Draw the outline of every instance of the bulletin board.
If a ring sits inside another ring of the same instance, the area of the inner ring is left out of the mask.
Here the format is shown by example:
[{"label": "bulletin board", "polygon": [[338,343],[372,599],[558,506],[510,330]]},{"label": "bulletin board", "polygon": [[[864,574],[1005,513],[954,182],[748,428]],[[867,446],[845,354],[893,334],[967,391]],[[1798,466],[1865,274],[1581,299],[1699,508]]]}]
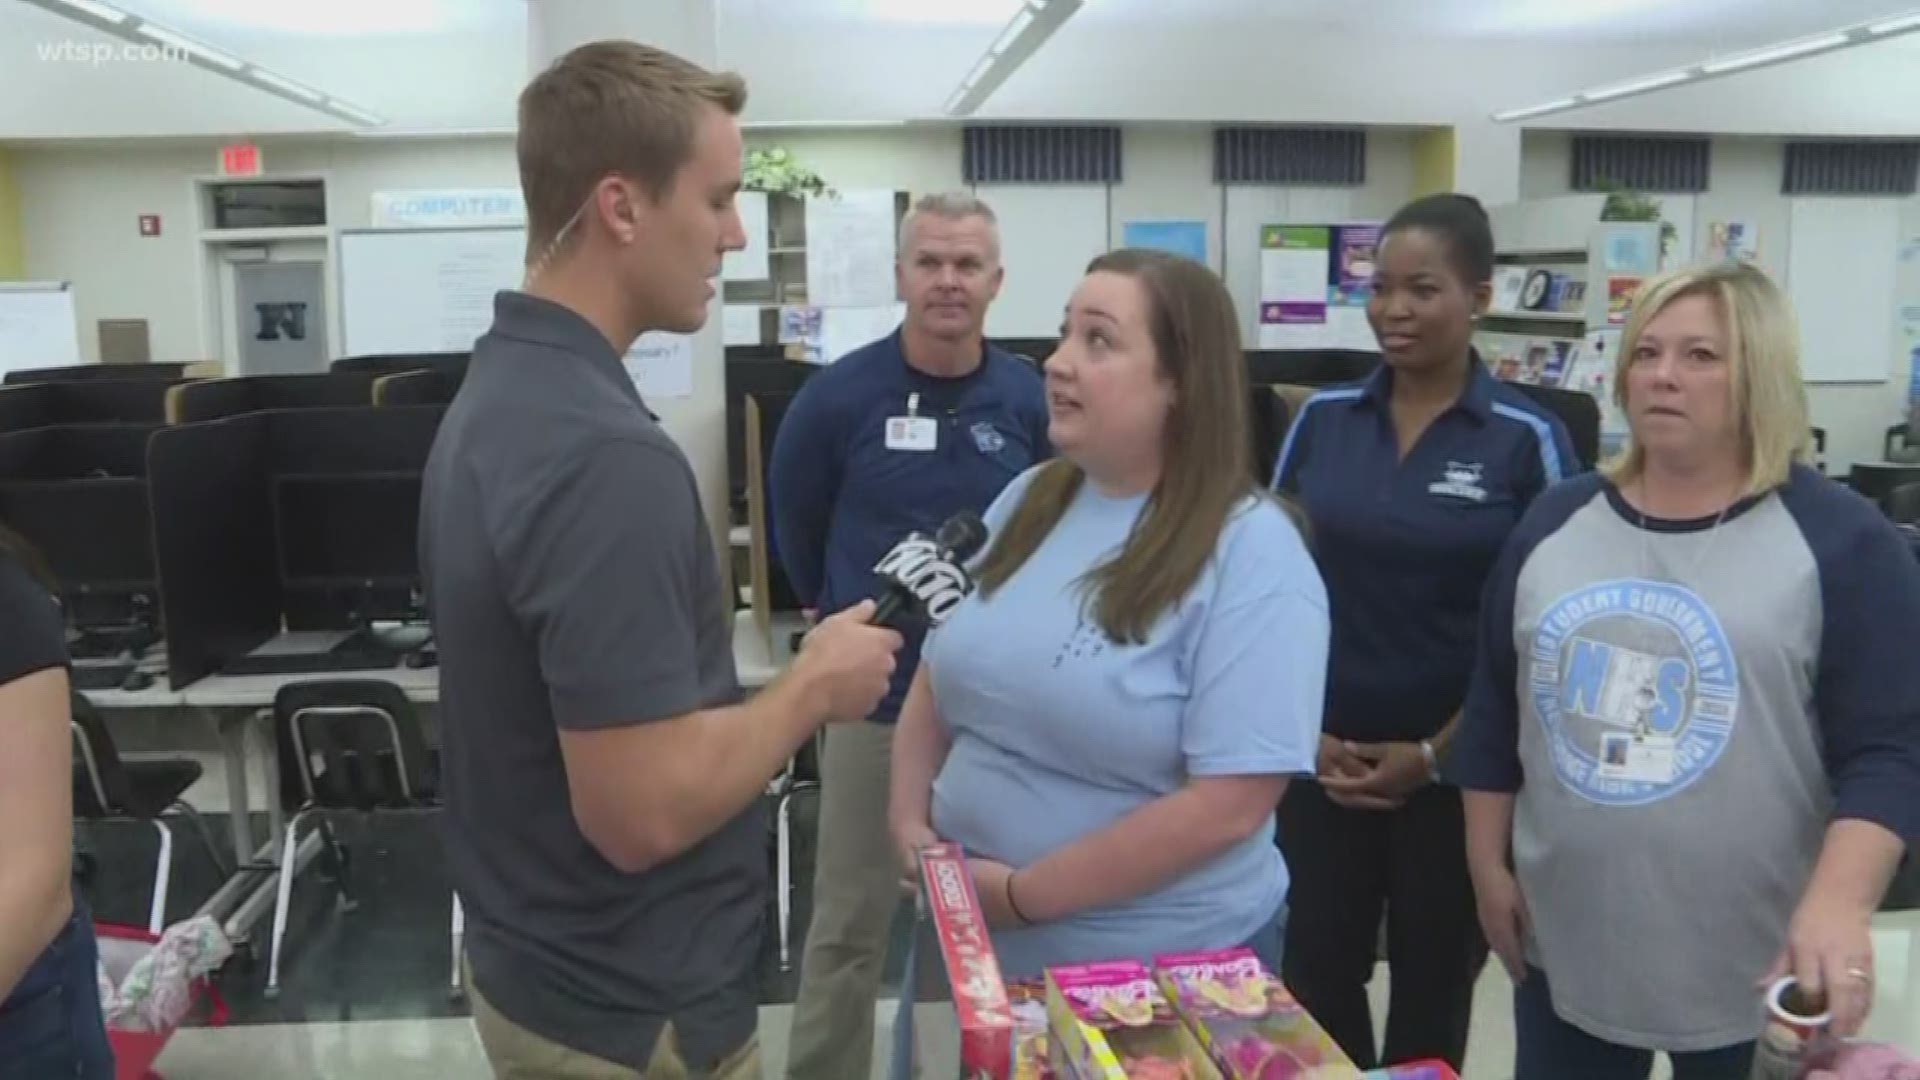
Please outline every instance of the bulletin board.
[{"label": "bulletin board", "polygon": [[1261,250],[1258,346],[1263,349],[1346,349],[1377,352],[1379,346],[1365,315],[1381,227],[1378,221],[1323,224],[1268,224],[1261,228]]}]

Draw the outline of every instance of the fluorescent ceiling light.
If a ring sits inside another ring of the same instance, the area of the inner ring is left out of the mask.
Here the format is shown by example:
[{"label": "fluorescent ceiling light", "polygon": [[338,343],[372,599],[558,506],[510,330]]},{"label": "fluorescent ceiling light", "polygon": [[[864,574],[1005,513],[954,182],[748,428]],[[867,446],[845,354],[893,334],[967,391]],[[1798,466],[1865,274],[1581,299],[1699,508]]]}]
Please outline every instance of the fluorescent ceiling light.
[{"label": "fluorescent ceiling light", "polygon": [[171,50],[202,59],[231,71],[237,71],[244,67],[244,61],[158,25],[143,21],[135,28],[137,33]]},{"label": "fluorescent ceiling light", "polygon": [[1661,88],[1685,81],[1693,77],[1690,71],[1674,71],[1584,92],[1577,97],[1586,102],[1600,102]]},{"label": "fluorescent ceiling light", "polygon": [[1493,121],[1504,123],[1524,120],[1644,93],[1686,82],[1714,78],[1891,38],[1897,35],[1920,31],[1920,9],[1902,15],[1839,28],[1814,36],[1779,42],[1732,55],[1704,60],[1700,63],[1578,93],[1538,105],[1500,111],[1492,114]]},{"label": "fluorescent ceiling light", "polygon": [[319,36],[350,36],[371,34],[428,33],[503,25],[524,25],[525,3],[504,3],[500,0],[326,0],[319,2],[288,0],[165,0],[165,13],[170,22],[208,33],[239,30]]},{"label": "fluorescent ceiling light", "polygon": [[970,88],[978,83],[988,73],[999,53],[990,52],[979,59],[963,81],[963,85]]},{"label": "fluorescent ceiling light", "polygon": [[1707,61],[1702,64],[1702,70],[1708,75],[1717,75],[1783,61],[1811,53],[1835,48],[1845,44],[1849,38],[1845,33],[1835,32],[1811,38],[1790,42]]},{"label": "fluorescent ceiling light", "polygon": [[58,5],[76,10],[113,24],[125,23],[131,16],[127,13],[99,0],[52,0]]},{"label": "fluorescent ceiling light", "polygon": [[990,49],[991,54],[1005,53],[1033,21],[1036,9],[1030,6],[1023,6],[1007,24]]},{"label": "fluorescent ceiling light", "polygon": [[[97,0],[25,0],[39,8],[143,46],[157,45],[205,70],[275,94],[357,125],[384,125],[383,118],[211,46],[178,31]],[[229,0],[169,0],[170,8],[204,7]],[[350,8],[365,0],[334,0],[327,8]],[[418,5],[419,0],[382,0],[398,6]],[[309,6],[261,4],[257,7],[279,9]],[[246,0],[249,11],[254,9],[255,0]],[[432,0],[437,3],[449,3],[455,0]]]},{"label": "fluorescent ceiling light", "polygon": [[1920,10],[1874,23],[1867,28],[1868,33],[1875,36],[1881,36],[1906,32],[1920,28]]},{"label": "fluorescent ceiling light", "polygon": [[971,114],[1063,24],[1082,7],[1085,0],[1027,0],[1013,15],[996,39],[995,43],[981,58],[949,99],[944,111],[955,116]]},{"label": "fluorescent ceiling light", "polygon": [[1496,114],[1493,118],[1499,122],[1509,122],[1573,108],[1580,103],[1573,98],[1569,97],[1531,107],[1512,110]]},{"label": "fluorescent ceiling light", "polygon": [[249,69],[244,77],[271,89],[318,105],[327,99],[320,92],[256,66]]},{"label": "fluorescent ceiling light", "polygon": [[386,123],[385,119],[369,112],[336,100],[328,99],[325,105],[328,109],[353,121],[376,128]]},{"label": "fluorescent ceiling light", "polygon": [[1036,6],[1025,0],[862,0],[858,7],[864,17],[887,21],[937,25],[993,25],[1001,23],[1021,9]]}]

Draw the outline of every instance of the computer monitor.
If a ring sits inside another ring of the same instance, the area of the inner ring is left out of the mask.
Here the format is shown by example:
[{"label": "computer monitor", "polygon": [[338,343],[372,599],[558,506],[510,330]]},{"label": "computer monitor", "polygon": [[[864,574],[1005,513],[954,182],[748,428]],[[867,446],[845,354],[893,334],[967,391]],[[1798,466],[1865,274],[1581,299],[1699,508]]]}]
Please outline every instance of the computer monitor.
[{"label": "computer monitor", "polygon": [[348,629],[365,626],[376,620],[418,621],[425,618],[421,603],[417,543],[422,477],[418,471],[280,475],[272,483],[277,553],[290,628]]},{"label": "computer monitor", "polygon": [[38,549],[55,578],[71,625],[80,630],[137,630],[157,636],[159,612],[150,502],[146,482],[129,477],[68,480],[0,480],[0,520]]}]

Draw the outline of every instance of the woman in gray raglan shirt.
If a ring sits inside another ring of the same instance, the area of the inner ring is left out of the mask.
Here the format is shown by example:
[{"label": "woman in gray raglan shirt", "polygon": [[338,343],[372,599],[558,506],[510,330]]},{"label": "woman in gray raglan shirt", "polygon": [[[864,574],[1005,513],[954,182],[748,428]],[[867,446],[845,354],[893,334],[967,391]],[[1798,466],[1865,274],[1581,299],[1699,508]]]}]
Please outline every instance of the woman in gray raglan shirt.
[{"label": "woman in gray raglan shirt", "polygon": [[1869,503],[1801,464],[1809,432],[1794,318],[1778,288],[1754,267],[1729,264],[1672,272],[1645,285],[1623,335],[1614,388],[1631,430],[1627,453],[1603,474],[1570,479],[1542,495],[1518,528],[1489,581],[1478,667],[1449,772],[1467,792],[1468,852],[1483,928],[1519,984],[1516,994],[1517,1080],[1646,1078],[1655,1050],[1671,1055],[1676,1080],[1745,1080],[1762,1016],[1762,985],[1782,972],[1827,995],[1839,1033],[1857,1031],[1873,996],[1869,922],[1920,819],[1920,667],[1911,656],[1913,627],[1920,626],[1920,567],[1895,529]]}]

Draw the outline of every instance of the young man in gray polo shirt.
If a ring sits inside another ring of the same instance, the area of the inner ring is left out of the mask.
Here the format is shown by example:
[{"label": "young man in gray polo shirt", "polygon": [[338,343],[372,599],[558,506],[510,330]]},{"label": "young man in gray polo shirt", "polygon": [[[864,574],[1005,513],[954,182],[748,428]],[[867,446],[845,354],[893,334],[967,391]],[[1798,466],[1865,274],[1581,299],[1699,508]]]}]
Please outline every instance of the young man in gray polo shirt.
[{"label": "young man in gray polo shirt", "polygon": [[740,701],[715,551],[688,462],[647,411],[620,358],[644,330],[695,331],[705,320],[723,253],[745,244],[733,199],[740,185],[742,84],[636,42],[602,42],[575,49],[522,92],[518,153],[528,209],[530,265],[525,290],[500,293],[493,328],[476,343],[465,384],[442,424],[427,468],[421,518],[421,555],[440,658],[447,848],[452,877],[468,911],[467,952],[476,1025],[492,1065],[503,1078],[757,1077],[757,973],[767,882],[761,795],[768,780],[825,722],[864,718],[887,690],[900,636],[868,624],[870,602],[823,621],[785,675],[751,701]]}]

